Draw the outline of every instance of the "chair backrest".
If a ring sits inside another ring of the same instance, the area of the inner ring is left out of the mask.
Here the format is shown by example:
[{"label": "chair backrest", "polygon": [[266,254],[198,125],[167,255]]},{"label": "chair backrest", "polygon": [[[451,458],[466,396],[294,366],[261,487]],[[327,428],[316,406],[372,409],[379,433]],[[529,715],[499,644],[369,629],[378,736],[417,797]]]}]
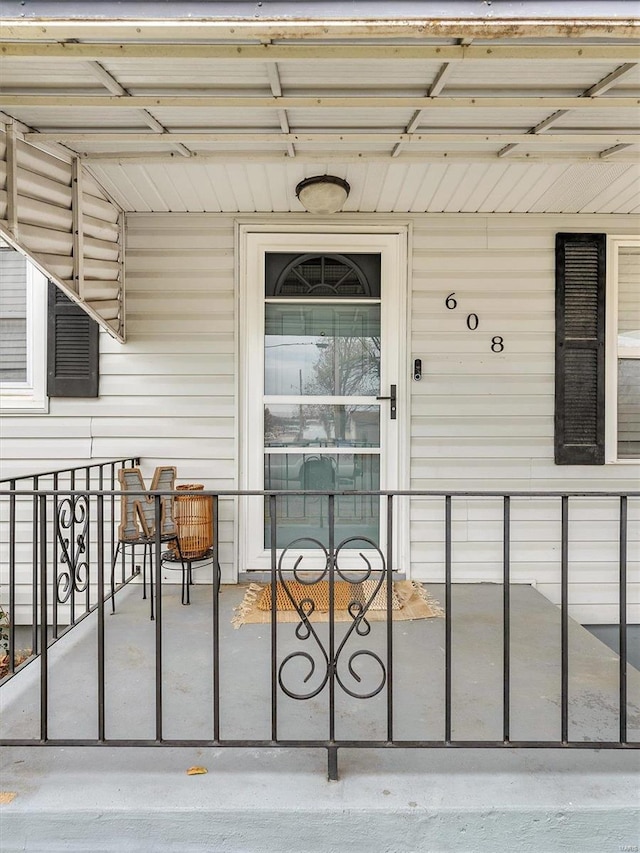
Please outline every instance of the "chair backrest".
[{"label": "chair backrest", "polygon": [[[155,497],[145,494],[147,490],[140,468],[126,468],[118,470],[118,478],[123,494],[121,500],[121,520],[118,532],[119,540],[125,542],[155,535]],[[159,466],[155,470],[151,486],[151,491],[174,491],[177,471],[174,466]],[[163,537],[176,535],[177,531],[173,510],[173,496],[161,496],[161,533]]]},{"label": "chair backrest", "polygon": [[331,490],[335,488],[335,470],[331,459],[327,457],[312,457],[306,461],[302,470],[301,475],[302,485],[304,489],[313,490]]}]

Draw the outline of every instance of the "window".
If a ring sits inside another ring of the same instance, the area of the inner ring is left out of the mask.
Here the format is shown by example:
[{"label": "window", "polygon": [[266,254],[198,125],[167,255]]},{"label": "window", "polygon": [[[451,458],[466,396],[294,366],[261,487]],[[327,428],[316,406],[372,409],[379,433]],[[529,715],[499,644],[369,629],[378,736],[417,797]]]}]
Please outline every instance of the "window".
[{"label": "window", "polygon": [[555,464],[586,465],[640,461],[640,239],[627,237],[608,237],[603,234],[563,233],[556,235],[556,327]]},{"label": "window", "polygon": [[0,407],[4,413],[13,412],[47,412],[46,379],[46,317],[47,279],[27,258],[0,240]]},{"label": "window", "polygon": [[608,240],[607,320],[606,339],[606,462],[640,460],[640,240],[612,237]]}]

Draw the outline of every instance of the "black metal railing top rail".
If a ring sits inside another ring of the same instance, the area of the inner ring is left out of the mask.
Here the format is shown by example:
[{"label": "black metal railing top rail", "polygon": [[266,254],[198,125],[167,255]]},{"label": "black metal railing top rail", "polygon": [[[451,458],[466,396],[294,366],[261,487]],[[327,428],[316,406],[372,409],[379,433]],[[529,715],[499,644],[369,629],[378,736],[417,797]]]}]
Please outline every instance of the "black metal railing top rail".
[{"label": "black metal railing top rail", "polygon": [[112,490],[117,487],[117,471],[122,468],[133,467],[140,464],[140,457],[131,456],[124,459],[97,461],[71,467],[42,472],[14,475],[0,479],[0,486],[7,485],[9,491],[15,488],[14,484],[31,482],[32,488],[36,490],[46,479],[51,478],[52,483],[63,483],[63,478],[68,478],[69,487],[73,488],[77,485],[88,489],[95,480],[104,484],[100,487]]},{"label": "black metal railing top rail", "polygon": [[[33,551],[36,623],[39,637],[39,716],[33,737],[0,732],[0,744],[239,747],[316,747],[328,750],[329,778],[337,778],[338,748],[530,747],[535,748],[638,748],[640,689],[628,664],[627,639],[630,529],[637,530],[639,492],[427,491],[203,491],[213,499],[212,540],[218,562],[220,499],[259,496],[265,498],[265,531],[270,564],[268,619],[268,654],[255,656],[263,662],[255,680],[265,688],[251,703],[241,693],[235,710],[228,705],[236,684],[248,689],[239,670],[229,676],[226,662],[234,647],[223,638],[224,596],[220,595],[220,576],[213,572],[210,594],[197,605],[205,610],[206,628],[198,631],[199,642],[208,637],[207,667],[194,672],[194,679],[208,678],[204,729],[193,735],[183,727],[198,714],[190,699],[189,714],[177,714],[167,669],[174,641],[168,641],[171,612],[166,609],[168,591],[159,571],[151,588],[155,619],[149,635],[149,702],[136,713],[149,713],[149,733],[138,737],[109,719],[112,696],[106,663],[117,620],[104,620],[112,593],[104,572],[115,549],[112,504],[119,497],[116,489],[33,490],[30,494],[38,546]],[[572,512],[583,501],[607,501],[610,527],[615,526],[615,582],[620,651],[617,666],[614,732],[575,736],[576,710],[570,680],[573,665],[570,584],[572,550],[579,541]],[[467,500],[491,507],[500,529],[499,589],[500,672],[499,736],[458,737],[455,723],[461,700],[457,632],[462,623],[454,608],[454,556],[462,544],[456,536],[456,506]],[[521,737],[511,715],[522,684],[522,637],[515,642],[513,551],[513,508],[519,498],[554,506],[558,531],[556,568],[559,588],[557,661],[559,696],[549,703],[558,721],[557,736]],[[443,552],[442,666],[438,673],[441,718],[440,735],[407,734],[406,709],[415,704],[420,678],[401,682],[399,654],[403,654],[394,625],[394,577],[398,571],[394,549],[398,504],[403,500],[436,502],[439,509],[426,534]],[[54,715],[51,681],[62,677],[58,663],[49,660],[49,648],[56,618],[53,599],[70,589],[85,595],[93,585],[97,591],[80,618],[95,613],[95,730],[92,735],[51,733]],[[380,541],[354,530],[337,537],[339,501],[357,494],[374,497],[379,501]],[[344,715],[343,702],[374,708],[375,736],[341,731],[343,720],[358,717],[352,704]],[[247,703],[264,711],[255,732],[228,734],[229,721]],[[153,501],[157,532],[150,545],[156,566],[161,565],[164,545],[160,526],[163,502],[178,492],[143,493]],[[77,528],[82,525],[80,561],[77,552],[58,548],[61,522],[60,507],[68,499],[69,540],[78,541]],[[291,724],[289,703],[309,708],[309,718],[320,713],[320,731]],[[292,496],[316,500],[323,525],[310,533],[309,506],[287,506]],[[299,510],[303,535],[291,538],[283,548],[279,543],[278,526],[289,525]],[[315,591],[323,583],[329,607],[319,623]],[[278,595],[284,596],[294,621],[279,622]],[[12,488],[0,493],[0,500],[10,501],[25,493]],[[346,605],[338,606],[339,583],[349,585]],[[123,572],[119,588],[137,575],[134,564],[130,573]],[[75,508],[85,506],[76,520]]]}]

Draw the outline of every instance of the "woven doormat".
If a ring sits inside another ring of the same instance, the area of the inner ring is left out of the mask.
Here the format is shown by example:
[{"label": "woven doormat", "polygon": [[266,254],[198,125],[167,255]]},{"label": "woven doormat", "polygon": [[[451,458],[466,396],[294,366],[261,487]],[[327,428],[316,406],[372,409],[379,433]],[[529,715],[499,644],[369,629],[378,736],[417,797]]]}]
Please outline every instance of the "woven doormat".
[{"label": "woven doormat", "polygon": [[[397,621],[442,617],[444,613],[438,602],[433,599],[421,583],[412,581],[394,582],[391,605],[392,620]],[[271,586],[251,583],[247,588],[242,602],[235,608],[232,623],[236,629],[245,624],[268,624],[271,620]],[[369,601],[377,585],[376,581],[367,581],[358,585],[340,581],[334,584],[334,618],[336,622],[353,621],[348,609],[350,603],[356,601],[363,603]],[[303,584],[288,581],[287,586],[294,599],[298,603],[304,599],[311,599],[316,607],[310,617],[311,622],[329,622],[328,581],[315,584]],[[298,623],[301,618],[282,585],[278,582],[276,592],[277,621],[284,623]],[[383,585],[370,603],[366,615],[367,621],[385,621],[387,617],[386,589]]]},{"label": "woven doormat", "polygon": [[[302,601],[313,601],[314,611],[328,612],[330,608],[329,599],[329,581],[322,581],[312,584],[306,584],[291,580],[285,585],[277,581],[276,590],[276,611],[296,611]],[[356,602],[364,605],[374,593],[378,584],[375,580],[354,584],[344,581],[336,581],[334,585],[334,610],[347,610],[350,604]],[[257,601],[258,609],[270,612],[272,604],[271,585],[266,585]],[[375,610],[386,609],[386,590],[383,584],[368,607]],[[394,610],[400,609],[400,601],[393,590],[391,606]]]}]

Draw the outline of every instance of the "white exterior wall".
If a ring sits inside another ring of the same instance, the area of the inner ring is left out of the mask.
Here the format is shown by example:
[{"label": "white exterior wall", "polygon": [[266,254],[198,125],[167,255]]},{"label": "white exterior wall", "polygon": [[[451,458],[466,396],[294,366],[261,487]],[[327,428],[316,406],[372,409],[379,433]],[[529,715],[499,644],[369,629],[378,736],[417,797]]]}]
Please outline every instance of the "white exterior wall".
[{"label": "white exterior wall", "polygon": [[[411,488],[420,489],[542,491],[595,491],[640,489],[640,462],[601,466],[558,466],[554,465],[555,234],[564,230],[638,235],[638,218],[597,216],[463,216],[413,218],[413,255],[411,313],[412,358],[422,358],[424,379],[412,383],[411,452]],[[570,506],[569,594],[572,616],[585,623],[618,621],[618,506],[616,500],[575,499]],[[511,565],[513,581],[532,582],[555,603],[560,601],[560,500],[511,500]],[[502,501],[456,500],[453,504],[453,578],[459,581],[502,581]],[[425,580],[444,579],[443,515],[442,502],[415,501],[411,511],[412,575]],[[640,499],[629,504],[629,619],[640,622]],[[504,337],[504,352],[491,353],[493,335]],[[478,329],[470,332],[465,322],[469,312],[479,315]],[[444,298],[453,291],[459,307],[447,311]]]},{"label": "white exterior wall", "polygon": [[[411,358],[422,357],[424,378],[411,384],[411,488],[465,490],[611,490],[640,488],[640,465],[632,463],[593,467],[553,465],[555,233],[559,231],[594,231],[619,234],[638,234],[640,219],[626,216],[545,216],[422,215],[392,219],[412,223],[410,323]],[[236,317],[233,217],[209,214],[133,214],[127,220],[126,262],[128,343],[121,345],[102,334],[100,397],[94,400],[51,399],[49,415],[5,417],[2,428],[3,476],[65,467],[85,460],[141,456],[147,478],[157,464],[177,464],[179,482],[203,482],[207,488],[235,489],[238,476]],[[617,617],[617,505],[611,501],[575,502],[570,557],[572,615],[584,622],[615,622]],[[559,599],[560,553],[559,501],[530,504],[513,499],[513,580],[534,583],[555,602]],[[454,580],[500,581],[502,556],[501,503],[459,500],[454,502]],[[415,501],[411,509],[412,573],[417,579],[443,580],[442,503]],[[630,507],[629,578],[629,621],[640,621],[640,501]],[[233,502],[228,500],[221,511],[221,558],[224,580],[231,581],[237,569]],[[464,320],[469,312],[479,315],[478,330],[469,331]],[[492,336],[504,337],[504,353],[491,353]],[[456,293],[458,308],[449,312],[443,301],[450,292]]]}]

